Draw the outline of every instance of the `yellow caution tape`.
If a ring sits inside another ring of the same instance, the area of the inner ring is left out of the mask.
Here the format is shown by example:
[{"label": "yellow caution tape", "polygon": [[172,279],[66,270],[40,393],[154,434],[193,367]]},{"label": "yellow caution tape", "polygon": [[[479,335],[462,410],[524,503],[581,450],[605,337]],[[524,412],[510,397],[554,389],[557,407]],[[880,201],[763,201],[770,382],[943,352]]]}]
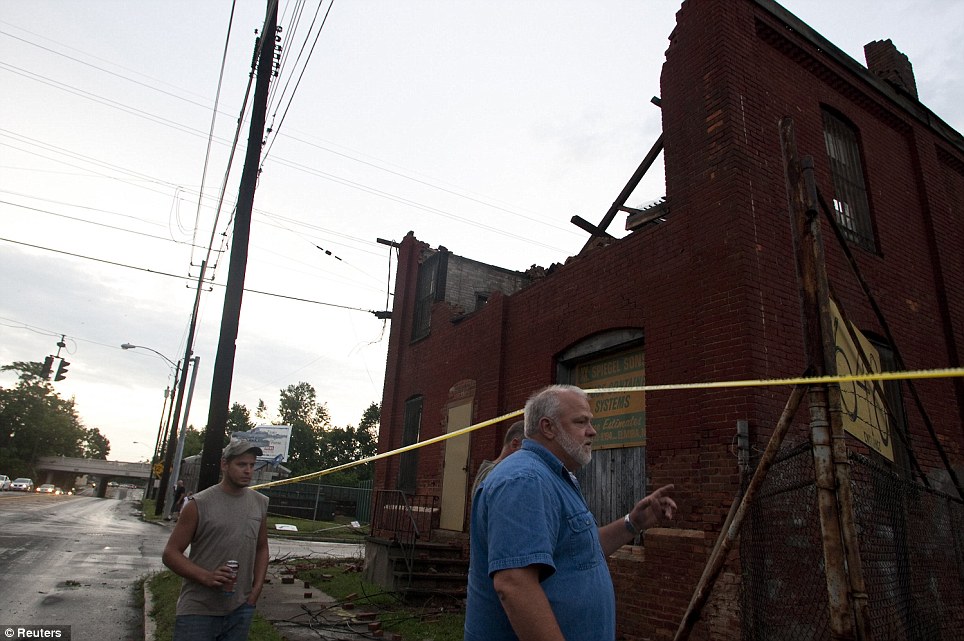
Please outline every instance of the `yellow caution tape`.
[{"label": "yellow caution tape", "polygon": [[[802,377],[774,379],[763,379],[635,386],[635,387],[601,388],[584,389],[589,394],[666,391],[723,388],[779,386],[794,385],[812,385],[880,380],[911,380],[964,377],[964,368],[946,368],[942,369],[918,370],[899,372],[883,372],[837,376]],[[266,488],[309,480],[371,462],[397,455],[463,435],[523,415],[524,410],[520,409],[452,432],[352,462],[304,475],[250,486],[254,489]]]}]

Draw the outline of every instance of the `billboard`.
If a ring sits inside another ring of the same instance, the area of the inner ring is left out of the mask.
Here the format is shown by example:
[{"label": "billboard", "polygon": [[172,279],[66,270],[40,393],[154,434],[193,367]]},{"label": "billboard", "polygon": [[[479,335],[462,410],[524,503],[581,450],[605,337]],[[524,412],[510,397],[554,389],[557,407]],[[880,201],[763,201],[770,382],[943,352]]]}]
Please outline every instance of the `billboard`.
[{"label": "billboard", "polygon": [[287,461],[288,457],[292,426],[288,425],[261,425],[245,432],[234,432],[231,436],[249,441],[262,449],[263,454],[258,460],[268,460],[275,464]]}]

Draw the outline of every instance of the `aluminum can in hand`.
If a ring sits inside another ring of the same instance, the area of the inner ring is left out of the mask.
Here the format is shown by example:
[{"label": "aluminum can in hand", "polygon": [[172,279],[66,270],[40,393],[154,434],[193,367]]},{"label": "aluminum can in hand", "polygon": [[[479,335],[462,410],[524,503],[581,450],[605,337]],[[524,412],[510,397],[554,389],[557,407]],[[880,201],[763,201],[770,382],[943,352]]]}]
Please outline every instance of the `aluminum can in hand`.
[{"label": "aluminum can in hand", "polygon": [[222,590],[226,595],[231,595],[235,592],[235,587],[239,566],[239,562],[236,560],[227,560],[224,565],[230,569],[232,573],[232,577],[230,582],[223,585]]}]

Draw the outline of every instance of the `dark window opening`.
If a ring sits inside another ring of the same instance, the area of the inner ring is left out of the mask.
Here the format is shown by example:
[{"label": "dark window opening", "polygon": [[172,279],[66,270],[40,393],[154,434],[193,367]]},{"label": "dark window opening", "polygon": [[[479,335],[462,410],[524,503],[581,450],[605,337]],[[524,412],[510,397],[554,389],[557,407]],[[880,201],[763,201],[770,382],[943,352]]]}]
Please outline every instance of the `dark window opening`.
[{"label": "dark window opening", "polygon": [[428,336],[430,330],[431,310],[434,303],[444,298],[445,266],[446,268],[445,252],[439,251],[425,259],[419,266],[412,335],[412,341]]},{"label": "dark window opening", "polygon": [[875,251],[869,204],[864,177],[864,171],[860,153],[856,131],[853,127],[841,118],[824,109],[823,114],[824,136],[834,185],[833,206],[836,220],[846,238],[851,242],[869,251]]},{"label": "dark window opening", "polygon": [[489,297],[488,293],[476,293],[475,298],[475,311],[477,311],[484,307],[487,302]]},{"label": "dark window opening", "polygon": [[[881,381],[887,406],[891,410],[888,419],[890,436],[894,455],[894,463],[899,473],[907,478],[911,478],[910,466],[910,457],[904,441],[909,438],[906,414],[901,389],[901,381],[897,380]],[[878,350],[881,370],[885,372],[898,370],[894,352],[887,344],[868,337],[872,345]]]},{"label": "dark window opening", "polygon": [[[402,441],[402,446],[411,445],[418,442],[419,438],[423,401],[423,396],[417,396],[406,401],[405,408],[405,416]],[[416,494],[417,484],[418,449],[401,454],[397,489],[408,494]]]}]

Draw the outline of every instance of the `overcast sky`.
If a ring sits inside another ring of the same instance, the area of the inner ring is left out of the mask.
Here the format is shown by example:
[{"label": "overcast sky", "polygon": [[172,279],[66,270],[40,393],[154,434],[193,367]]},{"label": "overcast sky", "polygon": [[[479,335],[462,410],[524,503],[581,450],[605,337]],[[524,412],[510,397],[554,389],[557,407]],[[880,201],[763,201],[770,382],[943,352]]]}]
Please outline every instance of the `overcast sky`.
[{"label": "overcast sky", "polygon": [[[456,254],[513,269],[561,262],[581,248],[586,235],[567,222],[575,213],[595,222],[601,218],[660,132],[659,110],[649,102],[659,91],[659,74],[678,1],[389,2],[336,0],[319,38],[310,27],[317,6],[306,7],[297,28],[292,28],[292,3],[281,2],[285,64],[273,87],[267,153],[255,201],[246,284],[243,304],[232,398],[253,410],[262,398],[275,416],[280,389],[304,380],[314,386],[336,425],[357,424],[368,404],[381,401],[389,327],[369,312],[389,308],[395,261],[379,238],[399,241],[410,230],[432,246],[444,245]],[[75,398],[83,421],[108,436],[114,460],[143,460],[153,448],[171,367],[148,350],[121,351],[124,341],[153,348],[176,362],[183,354],[199,267],[213,233],[214,288],[203,296],[195,352],[201,358],[190,423],[205,425],[229,257],[218,252],[229,223],[247,138],[245,125],[219,219],[215,212],[245,91],[256,30],[263,21],[264,1],[241,0],[235,10],[206,174],[205,157],[231,9],[228,1],[0,0],[0,364],[45,358],[65,334],[68,379],[54,384],[61,395]],[[918,2],[789,0],[783,5],[862,64],[864,43],[889,37],[913,62],[921,100],[958,131],[964,130],[964,83],[959,58],[964,35],[964,3],[952,0]],[[662,166],[656,166],[629,202],[637,205],[663,195]]]}]

